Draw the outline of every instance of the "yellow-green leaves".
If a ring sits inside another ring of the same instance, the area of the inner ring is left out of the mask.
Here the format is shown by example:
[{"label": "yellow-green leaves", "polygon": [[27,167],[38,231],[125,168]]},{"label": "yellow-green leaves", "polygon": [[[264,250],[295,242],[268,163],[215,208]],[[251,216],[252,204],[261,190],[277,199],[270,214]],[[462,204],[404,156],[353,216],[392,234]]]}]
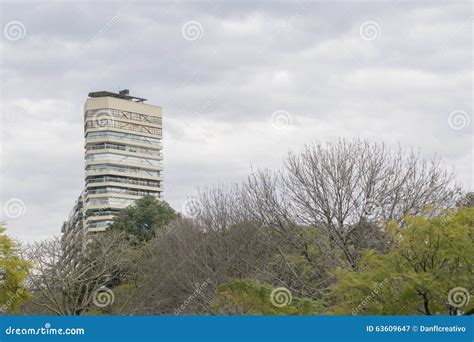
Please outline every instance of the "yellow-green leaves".
[{"label": "yellow-green leaves", "polygon": [[4,233],[6,228],[0,227],[0,305],[3,310],[12,311],[18,310],[20,304],[29,297],[29,294],[23,283],[27,275],[27,271],[30,265],[19,257],[16,244]]},{"label": "yellow-green leaves", "polygon": [[[469,302],[469,295],[474,295],[474,208],[466,208],[437,217],[408,217],[405,226],[400,227],[391,222],[386,231],[392,236],[393,245],[389,252],[385,254],[372,250],[366,250],[360,259],[356,270],[345,270],[339,269],[335,271],[336,281],[331,290],[330,299],[335,313],[346,314],[455,314],[465,312],[474,307],[474,298]],[[454,303],[451,298],[453,289],[462,289],[466,300]],[[387,278],[387,283],[382,290],[375,290],[380,282]]]}]

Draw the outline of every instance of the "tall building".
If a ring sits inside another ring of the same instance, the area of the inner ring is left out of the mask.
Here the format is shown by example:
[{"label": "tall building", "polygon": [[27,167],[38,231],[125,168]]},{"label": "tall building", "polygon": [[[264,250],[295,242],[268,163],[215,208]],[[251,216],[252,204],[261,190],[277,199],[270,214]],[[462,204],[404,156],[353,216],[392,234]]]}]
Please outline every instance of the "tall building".
[{"label": "tall building", "polygon": [[81,234],[104,231],[118,212],[128,206],[141,197],[148,195],[160,198],[163,190],[162,183],[162,111],[161,107],[144,103],[146,99],[130,96],[128,90],[124,90],[116,93],[106,91],[90,92],[84,107],[85,167],[85,187],[75,204],[68,219],[62,226],[63,239],[70,240]]}]

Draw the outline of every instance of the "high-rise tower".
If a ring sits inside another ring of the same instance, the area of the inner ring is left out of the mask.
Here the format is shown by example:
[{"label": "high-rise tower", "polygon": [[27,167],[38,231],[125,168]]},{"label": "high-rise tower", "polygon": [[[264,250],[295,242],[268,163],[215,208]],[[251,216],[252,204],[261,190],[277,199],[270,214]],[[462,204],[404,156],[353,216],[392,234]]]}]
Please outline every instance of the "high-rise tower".
[{"label": "high-rise tower", "polygon": [[75,236],[79,231],[86,233],[104,231],[112,221],[113,217],[122,209],[132,204],[137,199],[146,195],[154,196],[160,199],[162,190],[162,107],[145,104],[146,99],[130,96],[128,90],[124,90],[116,93],[106,91],[90,92],[84,107],[85,160],[85,188],[71,212],[69,220],[65,222],[62,229],[64,236]]}]

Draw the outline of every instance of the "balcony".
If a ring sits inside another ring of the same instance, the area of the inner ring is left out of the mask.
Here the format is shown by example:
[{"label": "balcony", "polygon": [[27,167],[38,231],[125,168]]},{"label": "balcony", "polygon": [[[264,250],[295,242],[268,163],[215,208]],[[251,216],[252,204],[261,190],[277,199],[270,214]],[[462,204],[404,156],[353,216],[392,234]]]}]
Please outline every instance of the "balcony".
[{"label": "balcony", "polygon": [[100,162],[108,164],[135,164],[138,166],[145,168],[149,168],[153,169],[162,167],[162,162],[159,160],[144,158],[135,157],[126,155],[115,154],[109,153],[102,154],[92,154],[86,156],[86,163],[91,162]]},{"label": "balcony", "polygon": [[86,144],[94,141],[101,142],[119,142],[117,143],[126,142],[132,144],[138,144],[147,146],[147,145],[153,148],[160,149],[162,148],[162,143],[160,138],[153,138],[153,137],[124,133],[112,131],[97,131],[93,132],[88,132],[86,135]]},{"label": "balcony", "polygon": [[113,195],[111,194],[118,195],[125,195],[142,197],[145,196],[151,196],[159,198],[161,193],[157,192],[152,192],[140,190],[131,189],[115,187],[106,187],[104,188],[95,188],[87,190],[86,197],[88,197],[88,195],[93,195],[106,194]]},{"label": "balcony", "polygon": [[91,118],[97,120],[113,117],[120,119],[124,119],[126,120],[144,122],[157,125],[162,125],[162,118],[144,114],[136,113],[114,109],[108,108],[103,109],[89,110],[85,112],[85,119],[89,119]]},{"label": "balcony", "polygon": [[99,121],[87,121],[84,126],[84,130],[86,131],[89,129],[104,129],[111,128],[135,132],[144,134],[149,135],[162,136],[162,128],[140,125],[124,122],[117,121],[108,119],[104,119]]},{"label": "balcony", "polygon": [[151,158],[158,159],[162,159],[162,155],[161,150],[150,149],[127,145],[116,144],[114,143],[105,142],[103,143],[94,144],[90,145],[86,145],[86,154],[91,153],[95,151],[99,152],[102,151],[106,152],[107,151],[115,152],[134,153],[145,156]]},{"label": "balcony", "polygon": [[120,183],[127,184],[150,187],[157,188],[161,188],[161,183],[158,181],[147,180],[132,178],[125,177],[103,176],[92,178],[86,178],[86,187],[89,185],[100,186],[99,183]]}]

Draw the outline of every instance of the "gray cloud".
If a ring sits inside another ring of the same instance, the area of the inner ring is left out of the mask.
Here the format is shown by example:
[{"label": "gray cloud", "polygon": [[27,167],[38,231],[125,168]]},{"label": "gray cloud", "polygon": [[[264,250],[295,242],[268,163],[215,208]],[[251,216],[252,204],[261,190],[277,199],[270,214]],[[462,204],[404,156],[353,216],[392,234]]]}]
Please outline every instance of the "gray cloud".
[{"label": "gray cloud", "polygon": [[[471,35],[472,15],[469,3],[431,3],[395,2],[373,3],[343,2],[260,3],[242,2],[138,2],[117,1],[102,3],[78,2],[2,3],[2,29],[12,20],[22,22],[26,31],[23,39],[12,41],[2,35],[2,95],[1,206],[12,198],[22,199],[26,208],[25,215],[13,219],[2,216],[0,220],[8,220],[9,233],[18,238],[30,240],[57,234],[83,185],[83,103],[89,91],[127,89],[164,108],[165,197],[179,210],[186,196],[194,194],[196,188],[219,182],[237,181],[248,173],[251,165],[277,168],[289,148],[296,150],[312,140],[331,140],[341,137],[360,137],[419,149],[427,157],[438,154],[457,168],[459,181],[472,190],[472,123],[463,129],[455,130],[448,124],[449,114],[460,109],[472,122]],[[291,126],[276,130],[271,122],[272,113],[281,109],[291,114]],[[194,20],[202,26],[201,37],[193,41],[182,37],[183,24]],[[375,38],[362,35],[361,28],[365,23],[375,23]]]}]

